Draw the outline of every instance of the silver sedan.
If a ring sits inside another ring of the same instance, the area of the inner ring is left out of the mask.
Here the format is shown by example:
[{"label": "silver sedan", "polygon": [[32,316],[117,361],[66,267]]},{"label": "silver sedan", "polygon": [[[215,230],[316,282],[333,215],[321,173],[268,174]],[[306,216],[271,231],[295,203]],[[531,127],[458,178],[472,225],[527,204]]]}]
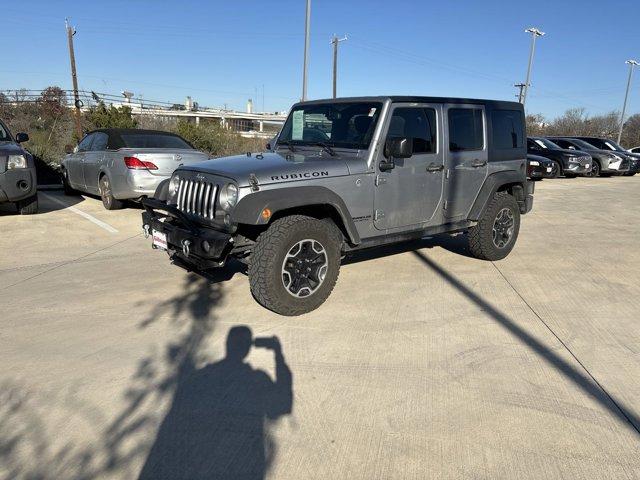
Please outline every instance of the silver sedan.
[{"label": "silver sedan", "polygon": [[208,155],[193,148],[189,143],[179,136],[168,132],[133,129],[100,129],[88,133],[74,149],[68,153],[62,162],[62,171],[65,193],[72,194],[78,191],[101,196],[105,208],[111,210],[122,208],[125,200],[153,196],[156,188],[161,181],[170,178],[174,170],[180,166],[193,164],[209,159]]}]

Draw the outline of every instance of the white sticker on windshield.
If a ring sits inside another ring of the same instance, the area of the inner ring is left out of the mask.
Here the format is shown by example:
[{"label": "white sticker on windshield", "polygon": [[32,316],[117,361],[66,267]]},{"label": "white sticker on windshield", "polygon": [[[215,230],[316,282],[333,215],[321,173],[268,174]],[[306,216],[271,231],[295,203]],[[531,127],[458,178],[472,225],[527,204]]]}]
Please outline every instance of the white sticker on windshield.
[{"label": "white sticker on windshield", "polygon": [[304,115],[304,110],[295,110],[292,114],[292,129],[291,140],[303,140]]},{"label": "white sticker on windshield", "polygon": [[373,117],[376,111],[376,108],[374,107],[372,108],[371,108],[368,114],[368,117]]}]

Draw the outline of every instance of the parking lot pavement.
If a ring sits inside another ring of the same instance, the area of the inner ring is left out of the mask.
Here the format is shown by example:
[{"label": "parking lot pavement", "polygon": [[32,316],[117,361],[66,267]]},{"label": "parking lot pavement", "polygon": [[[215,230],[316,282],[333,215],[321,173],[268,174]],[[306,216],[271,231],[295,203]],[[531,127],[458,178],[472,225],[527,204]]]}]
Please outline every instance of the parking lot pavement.
[{"label": "parking lot pavement", "polygon": [[[414,245],[361,254],[345,261],[335,291],[323,307],[300,318],[279,317],[254,303],[242,268],[232,265],[205,278],[172,265],[140,235],[140,210],[105,211],[97,199],[48,192],[40,197],[43,213],[29,218],[0,213],[0,478],[88,478],[163,478],[194,477],[205,470],[229,479],[229,470],[254,473],[246,478],[536,478],[639,478],[640,472],[640,308],[637,291],[640,280],[640,178],[599,178],[547,180],[537,185],[534,211],[524,218],[517,247],[506,260],[490,264],[467,257],[462,237],[429,239]],[[236,343],[248,331],[237,326],[247,326],[256,337],[278,336],[283,355],[256,346],[246,356],[253,369],[243,366]],[[228,335],[231,353],[224,357]]]}]

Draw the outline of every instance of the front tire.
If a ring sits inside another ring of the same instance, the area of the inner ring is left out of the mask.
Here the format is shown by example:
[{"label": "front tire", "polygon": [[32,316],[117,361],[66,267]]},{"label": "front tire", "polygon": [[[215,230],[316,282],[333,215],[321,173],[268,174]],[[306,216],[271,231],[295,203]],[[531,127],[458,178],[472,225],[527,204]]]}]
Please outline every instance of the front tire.
[{"label": "front tire", "polygon": [[295,316],[310,312],[317,308],[327,299],[334,287],[339,274],[342,240],[342,233],[332,222],[299,215],[292,215],[274,221],[258,238],[251,254],[248,271],[251,292],[256,300],[264,307],[278,314],[289,316]]},{"label": "front tire", "polygon": [[590,177],[596,177],[600,175],[601,169],[599,162],[598,162],[594,160],[593,162],[591,171],[586,174],[585,175],[585,176]]},{"label": "front tire", "polygon": [[62,176],[63,190],[65,195],[69,196],[73,196],[78,195],[78,192],[70,186],[68,178],[68,173],[65,167],[62,170]]},{"label": "front tire", "polygon": [[38,199],[37,194],[22,200],[16,202],[16,207],[21,215],[30,215],[38,213]]},{"label": "front tire", "polygon": [[468,235],[468,243],[471,254],[475,258],[492,261],[504,259],[511,251],[517,240],[520,224],[520,213],[518,205],[514,197],[505,191],[495,193],[477,225],[470,229]]},{"label": "front tire", "polygon": [[115,198],[113,194],[111,186],[110,181],[107,175],[103,175],[100,179],[99,184],[99,190],[103,205],[107,210],[115,210],[122,209],[124,205],[124,202]]},{"label": "front tire", "polygon": [[554,161],[553,160],[553,165],[552,170],[549,174],[548,178],[554,179],[558,178],[561,174],[562,172],[562,168],[558,162]]}]

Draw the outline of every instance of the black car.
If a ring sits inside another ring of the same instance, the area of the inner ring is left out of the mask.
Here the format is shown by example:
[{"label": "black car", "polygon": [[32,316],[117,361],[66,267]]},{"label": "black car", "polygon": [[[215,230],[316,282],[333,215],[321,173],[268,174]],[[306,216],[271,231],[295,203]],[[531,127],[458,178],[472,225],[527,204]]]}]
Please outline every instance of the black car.
[{"label": "black car", "polygon": [[592,171],[590,176],[600,176],[621,175],[629,171],[630,165],[629,157],[621,153],[608,150],[602,150],[583,140],[572,137],[546,137],[551,141],[565,149],[585,151],[589,153],[593,159]]},{"label": "black car", "polygon": [[536,180],[546,178],[555,178],[554,174],[557,170],[557,163],[544,157],[535,155],[527,154],[527,177]]},{"label": "black car", "polygon": [[527,137],[527,153],[533,155],[545,157],[553,162],[553,170],[549,178],[555,178],[561,175],[568,177],[574,177],[580,175],[590,176],[593,162],[591,156],[586,152],[573,149],[564,149],[554,142],[542,137]]},{"label": "black car", "polygon": [[608,150],[617,152],[629,158],[630,162],[630,167],[629,171],[623,175],[632,176],[639,172],[640,172],[640,150],[637,152],[629,151],[625,149],[613,140],[595,137],[580,136],[575,138],[585,141],[597,148],[603,150]]},{"label": "black car", "polygon": [[4,123],[0,120],[0,203],[14,203],[21,214],[35,214],[38,210],[36,169],[33,157],[18,144],[28,141],[28,134],[19,132],[14,139]]}]

